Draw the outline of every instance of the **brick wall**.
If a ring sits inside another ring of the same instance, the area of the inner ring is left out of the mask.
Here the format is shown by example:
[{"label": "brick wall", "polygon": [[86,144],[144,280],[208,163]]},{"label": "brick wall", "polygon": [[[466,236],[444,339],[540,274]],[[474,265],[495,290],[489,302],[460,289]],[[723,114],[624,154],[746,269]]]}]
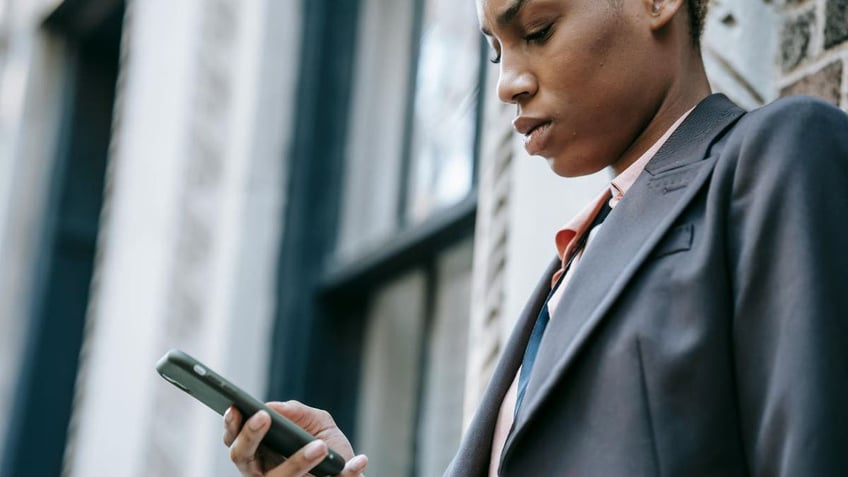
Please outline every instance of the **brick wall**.
[{"label": "brick wall", "polygon": [[848,63],[848,0],[782,0],[776,7],[782,11],[784,19],[779,32],[780,53],[778,60],[779,65],[778,82],[780,95],[809,94],[821,97],[848,110],[848,80],[846,70]]}]

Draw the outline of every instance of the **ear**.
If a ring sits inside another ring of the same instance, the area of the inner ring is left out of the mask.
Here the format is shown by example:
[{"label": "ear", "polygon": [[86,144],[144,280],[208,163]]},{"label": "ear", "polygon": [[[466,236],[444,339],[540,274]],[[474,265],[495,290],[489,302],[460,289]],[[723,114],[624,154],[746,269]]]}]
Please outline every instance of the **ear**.
[{"label": "ear", "polygon": [[657,31],[667,26],[671,21],[682,9],[686,8],[684,4],[686,0],[642,0],[644,5],[650,18],[649,23],[652,31]]}]

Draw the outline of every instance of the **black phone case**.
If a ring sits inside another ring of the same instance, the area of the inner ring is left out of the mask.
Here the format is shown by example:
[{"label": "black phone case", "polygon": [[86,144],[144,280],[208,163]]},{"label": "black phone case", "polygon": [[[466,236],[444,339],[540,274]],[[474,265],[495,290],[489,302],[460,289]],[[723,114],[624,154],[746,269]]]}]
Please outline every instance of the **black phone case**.
[{"label": "black phone case", "polygon": [[[286,458],[316,438],[312,435],[225,379],[188,354],[176,349],[171,349],[157,362],[156,369],[163,378],[220,414],[223,415],[230,406],[235,406],[245,418],[251,416],[260,410],[265,410],[271,416],[272,424],[262,443]],[[327,458],[309,472],[316,477],[326,477],[338,475],[344,469],[345,460],[337,453],[330,448]]]}]

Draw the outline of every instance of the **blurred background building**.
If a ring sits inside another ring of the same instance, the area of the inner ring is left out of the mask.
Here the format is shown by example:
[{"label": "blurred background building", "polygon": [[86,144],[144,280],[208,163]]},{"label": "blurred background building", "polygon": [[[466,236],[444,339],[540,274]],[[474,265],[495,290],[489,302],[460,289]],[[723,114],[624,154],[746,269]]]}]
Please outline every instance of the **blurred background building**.
[{"label": "blurred background building", "polygon": [[[361,452],[370,454],[370,476],[439,476],[448,463],[525,297],[554,252],[553,233],[605,185],[606,173],[570,181],[556,178],[540,158],[527,158],[509,123],[514,109],[498,104],[494,90],[498,70],[487,62],[487,47],[478,33],[473,0],[0,0],[0,416],[0,476],[232,476],[218,418],[157,376],[153,365],[172,346],[188,351],[256,395],[271,399],[298,399],[331,410]],[[714,87],[750,109],[785,94],[809,93],[848,108],[848,0],[713,0],[703,51]]]}]

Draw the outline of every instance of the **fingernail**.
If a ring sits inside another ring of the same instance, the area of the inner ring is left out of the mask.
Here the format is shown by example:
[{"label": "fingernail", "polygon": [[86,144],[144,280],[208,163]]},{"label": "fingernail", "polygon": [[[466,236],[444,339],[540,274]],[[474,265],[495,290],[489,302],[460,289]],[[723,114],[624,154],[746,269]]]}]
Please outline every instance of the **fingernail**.
[{"label": "fingernail", "polygon": [[327,451],[326,446],[324,442],[320,440],[316,440],[309,443],[304,449],[304,455],[307,459],[311,460],[316,459],[325,455]]},{"label": "fingernail", "polygon": [[267,412],[263,411],[258,411],[250,420],[249,426],[251,430],[256,431],[260,429],[264,424],[265,418],[262,416],[268,416]]},{"label": "fingernail", "polygon": [[229,424],[232,422],[233,418],[231,410],[231,408],[228,408],[224,415],[224,419],[225,423]]},{"label": "fingernail", "polygon": [[349,470],[356,472],[360,472],[364,469],[368,462],[368,458],[364,455],[358,455],[350,460],[348,464]]}]

